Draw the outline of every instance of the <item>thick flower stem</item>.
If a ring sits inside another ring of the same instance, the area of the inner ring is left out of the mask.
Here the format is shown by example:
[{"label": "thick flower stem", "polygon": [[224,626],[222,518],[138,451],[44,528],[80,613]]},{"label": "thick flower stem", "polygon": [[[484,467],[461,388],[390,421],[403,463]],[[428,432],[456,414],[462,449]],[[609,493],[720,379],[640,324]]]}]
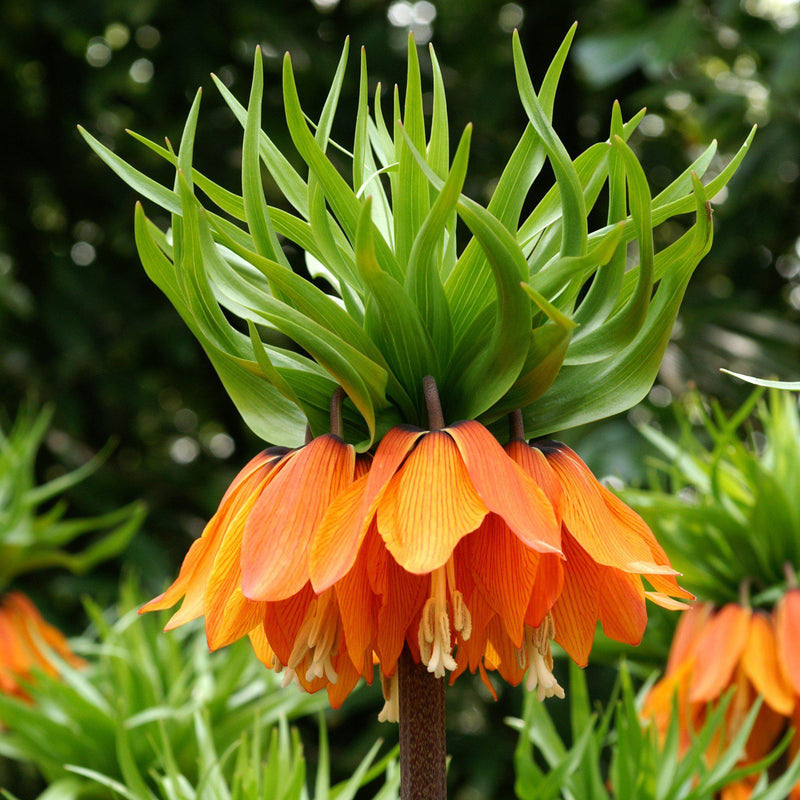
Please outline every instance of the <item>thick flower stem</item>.
[{"label": "thick flower stem", "polygon": [[424,664],[415,663],[406,645],[398,663],[399,721],[401,785],[401,800],[445,800],[447,795],[446,782],[445,685],[445,681],[428,672]]}]

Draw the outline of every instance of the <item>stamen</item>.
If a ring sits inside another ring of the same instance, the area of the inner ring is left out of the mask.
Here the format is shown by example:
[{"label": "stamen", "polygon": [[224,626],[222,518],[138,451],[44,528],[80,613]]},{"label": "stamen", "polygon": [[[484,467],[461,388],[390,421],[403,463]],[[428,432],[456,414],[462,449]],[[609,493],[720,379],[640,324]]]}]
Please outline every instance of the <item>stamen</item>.
[{"label": "stamen", "polygon": [[552,672],[553,662],[550,641],[555,636],[555,626],[551,615],[547,614],[541,625],[537,629],[525,624],[523,647],[517,652],[517,660],[521,670],[528,664],[528,671],[526,679],[526,689],[530,691],[537,690],[537,698],[541,703],[546,697],[556,696],[563,700],[565,694],[564,689],[559,685]]},{"label": "stamen", "polygon": [[395,674],[389,677],[384,676],[381,672],[381,679],[382,691],[385,702],[383,707],[378,716],[378,722],[398,722],[399,718],[399,696],[397,671]]},{"label": "stamen", "polygon": [[452,641],[451,620],[447,604],[448,590],[450,595],[453,627],[463,641],[469,640],[472,630],[472,619],[462,594],[455,587],[455,574],[452,558],[447,564],[431,573],[431,595],[423,607],[418,633],[418,641],[421,659],[429,671],[437,677],[443,677],[446,671],[453,671],[457,669],[457,665],[452,655]]},{"label": "stamen", "polygon": [[295,670],[291,668],[287,668],[283,674],[283,676],[281,684],[282,688],[287,688],[290,684],[295,683],[301,688],[303,688],[299,681]]},{"label": "stamen", "polygon": [[472,629],[472,622],[471,615],[461,592],[456,590],[451,593],[453,607],[454,627],[463,641],[468,641],[471,635]]},{"label": "stamen", "polygon": [[339,628],[338,609],[334,601],[332,592],[328,590],[310,603],[298,633],[287,665],[293,677],[302,664],[306,663],[305,676],[307,681],[325,677],[334,684],[338,677],[331,660],[338,652],[339,636]]}]

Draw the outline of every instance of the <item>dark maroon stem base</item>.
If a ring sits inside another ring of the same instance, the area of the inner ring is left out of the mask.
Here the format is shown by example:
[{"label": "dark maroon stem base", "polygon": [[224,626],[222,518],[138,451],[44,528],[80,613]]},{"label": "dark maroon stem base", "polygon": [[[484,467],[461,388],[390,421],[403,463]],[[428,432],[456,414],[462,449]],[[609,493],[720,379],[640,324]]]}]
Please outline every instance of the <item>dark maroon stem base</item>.
[{"label": "dark maroon stem base", "polygon": [[445,688],[445,679],[437,679],[421,664],[415,663],[407,646],[401,655],[398,665],[400,763],[401,774],[400,800],[447,800],[446,775]]}]

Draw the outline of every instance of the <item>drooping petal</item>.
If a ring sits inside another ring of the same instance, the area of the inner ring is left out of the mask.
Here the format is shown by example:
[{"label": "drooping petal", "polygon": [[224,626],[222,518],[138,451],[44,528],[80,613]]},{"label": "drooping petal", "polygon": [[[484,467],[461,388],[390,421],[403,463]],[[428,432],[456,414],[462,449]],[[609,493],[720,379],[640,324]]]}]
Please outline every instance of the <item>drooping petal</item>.
[{"label": "drooping petal", "polygon": [[46,621],[32,601],[23,592],[15,591],[9,593],[5,599],[4,604],[11,613],[22,621],[32,637],[33,645],[37,651],[41,652],[41,643],[53,651],[63,660],[73,667],[84,666],[86,662],[74,653],[60,630]]},{"label": "drooping petal", "polygon": [[[388,676],[394,674],[396,664],[405,643],[406,635],[414,618],[418,616],[427,598],[430,582],[428,576],[412,574],[401,568],[392,557],[388,556],[385,561],[386,584],[386,594],[382,596],[378,619],[377,651],[380,661],[383,674]],[[413,638],[417,638],[415,628]]]},{"label": "drooping petal", "polygon": [[555,625],[555,640],[579,666],[585,666],[588,662],[588,656],[592,646],[599,613],[599,595],[602,578],[601,569],[590,556],[570,534],[565,533],[562,538],[562,547],[566,560],[563,590],[552,611],[553,620]]},{"label": "drooping petal", "polygon": [[273,479],[262,493],[246,521],[241,557],[243,595],[252,600],[275,601],[286,599],[300,591],[309,579],[308,546],[326,511],[337,495],[352,483],[355,465],[355,449],[334,435],[322,435],[306,445]]},{"label": "drooping petal", "polygon": [[525,669],[518,660],[518,649],[508,635],[502,622],[499,617],[494,616],[488,625],[486,634],[487,642],[487,666],[491,666],[498,671],[505,681],[514,686],[518,685],[524,679]]},{"label": "drooping petal", "polygon": [[563,505],[563,520],[567,528],[596,563],[630,572],[642,574],[676,574],[671,567],[653,562],[653,553],[647,543],[643,541],[636,528],[629,527],[628,518],[623,518],[610,510],[602,491],[602,487],[579,456],[561,442],[537,442],[537,447],[543,451],[560,482],[564,492]]},{"label": "drooping petal", "polygon": [[274,660],[274,652],[267,639],[262,622],[262,624],[252,629],[247,633],[256,656],[267,668],[272,669],[275,667]]},{"label": "drooping petal", "polygon": [[529,605],[525,615],[524,623],[534,628],[539,627],[547,614],[553,607],[563,590],[565,570],[564,561],[561,557],[554,554],[542,554],[540,557]]},{"label": "drooping petal", "polygon": [[286,665],[291,655],[298,632],[306,616],[309,607],[314,598],[314,593],[309,582],[297,594],[285,600],[266,603],[263,621],[263,630],[268,642],[281,664]]},{"label": "drooping petal", "polygon": [[780,667],[784,676],[788,681],[796,694],[800,695],[800,648],[798,644],[800,640],[800,589],[791,589],[781,598],[776,607],[775,614],[777,641]]},{"label": "drooping petal", "polygon": [[509,456],[542,490],[553,508],[557,523],[560,527],[562,518],[563,492],[559,481],[543,452],[519,439],[513,439],[503,447]]},{"label": "drooping petal", "polygon": [[346,574],[353,567],[366,532],[364,525],[365,514],[361,507],[361,503],[369,476],[365,474],[338,495],[326,512],[314,537],[309,550],[309,569],[311,581],[315,591],[319,593],[332,586]]},{"label": "drooping petal", "polygon": [[[668,557],[649,527],[641,517],[620,499],[605,487],[599,484],[600,491],[608,509],[617,520],[641,539],[650,551],[653,562],[660,566],[671,570],[672,574],[651,574],[643,572],[644,576],[658,592],[670,596],[693,600],[695,596],[678,585]],[[659,602],[661,598],[653,598],[655,602],[661,604],[668,608],[680,608],[685,606],[675,605],[664,605],[667,601]]]},{"label": "drooping petal", "polygon": [[332,708],[338,709],[356,685],[361,676],[359,671],[352,663],[346,651],[342,651],[335,660],[335,667],[337,674],[337,679],[335,683],[328,683],[327,690],[329,701]]},{"label": "drooping petal", "polygon": [[673,638],[666,669],[666,675],[670,675],[678,669],[679,665],[689,660],[693,660],[697,644],[705,629],[707,624],[713,613],[713,604],[705,602],[693,605],[680,617]]},{"label": "drooping petal", "polygon": [[528,548],[511,532],[503,519],[491,512],[476,531],[463,540],[465,557],[468,561],[475,584],[502,621],[509,636],[517,648],[522,646],[524,618],[534,586],[540,554]]},{"label": "drooping petal", "polygon": [[140,613],[171,608],[183,597],[184,601],[180,609],[172,616],[167,626],[169,630],[203,615],[205,589],[217,553],[232,521],[236,516],[242,504],[263,488],[265,480],[273,478],[291,460],[293,453],[283,456],[284,451],[277,452],[265,451],[250,461],[236,477],[224,496],[217,511],[206,526],[200,538],[193,542],[183,561],[178,577],[166,591],[143,606]]},{"label": "drooping petal", "polygon": [[720,696],[730,683],[734,670],[740,659],[747,642],[750,624],[750,611],[736,604],[728,604],[711,619],[698,640],[696,648],[695,667],[690,690],[690,701],[694,703],[708,702]]},{"label": "drooping petal", "polygon": [[763,695],[765,701],[774,711],[783,716],[789,715],[794,708],[795,702],[791,687],[780,672],[776,639],[770,620],[766,615],[757,612],[752,615],[748,637],[742,657],[742,668],[753,685],[757,693]]},{"label": "drooping petal", "polygon": [[[380,598],[372,591],[367,572],[368,551],[364,548],[358,553],[354,566],[334,586],[340,613],[346,647],[354,668],[363,675],[371,672],[373,652],[377,638]],[[371,527],[369,535],[378,537],[377,532]]]},{"label": "drooping petal", "polygon": [[602,579],[599,598],[599,617],[605,634],[611,639],[635,646],[640,643],[647,624],[647,614],[645,606],[645,593],[640,576],[605,567],[602,572]]},{"label": "drooping petal", "polygon": [[759,760],[765,757],[772,751],[786,727],[786,721],[785,716],[765,702],[760,708],[746,744],[745,750],[747,758],[753,761]]},{"label": "drooping petal", "polygon": [[504,519],[507,525],[525,545],[538,551],[560,553],[560,532],[553,508],[542,489],[512,460],[488,430],[476,421],[458,422],[445,430],[455,441],[475,490],[488,509]]},{"label": "drooping petal", "polygon": [[405,570],[418,574],[429,573],[446,563],[460,539],[476,529],[488,512],[473,486],[456,445],[446,432],[434,431],[423,437],[408,457],[400,470],[387,484],[377,508],[378,529],[389,551]]}]

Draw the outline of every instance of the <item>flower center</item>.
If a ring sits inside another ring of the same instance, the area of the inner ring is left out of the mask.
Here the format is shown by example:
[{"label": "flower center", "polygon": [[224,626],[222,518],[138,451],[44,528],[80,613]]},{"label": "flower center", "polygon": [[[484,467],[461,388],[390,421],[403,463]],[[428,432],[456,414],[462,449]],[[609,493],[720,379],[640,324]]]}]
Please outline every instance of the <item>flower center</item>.
[{"label": "flower center", "polygon": [[338,677],[331,660],[338,652],[340,624],[338,610],[332,590],[327,590],[309,604],[306,614],[296,637],[293,649],[288,660],[287,673],[284,677],[284,684],[290,682],[298,668],[305,667],[305,676],[306,682],[325,677],[331,684],[336,683]]},{"label": "flower center", "polygon": [[418,642],[422,661],[437,678],[442,678],[447,670],[454,671],[457,666],[452,654],[451,620],[448,608],[448,594],[449,592],[453,627],[463,642],[470,638],[472,627],[471,616],[461,592],[455,588],[455,574],[452,556],[445,565],[431,573],[431,594],[423,608],[418,634]]},{"label": "flower center", "polygon": [[535,628],[525,624],[523,646],[518,652],[518,663],[521,669],[528,668],[525,685],[528,691],[537,690],[537,698],[540,702],[548,697],[556,696],[562,700],[565,696],[564,689],[559,685],[552,672],[553,664],[553,659],[549,642],[554,638],[555,628],[552,615],[548,613],[540,626]]}]

